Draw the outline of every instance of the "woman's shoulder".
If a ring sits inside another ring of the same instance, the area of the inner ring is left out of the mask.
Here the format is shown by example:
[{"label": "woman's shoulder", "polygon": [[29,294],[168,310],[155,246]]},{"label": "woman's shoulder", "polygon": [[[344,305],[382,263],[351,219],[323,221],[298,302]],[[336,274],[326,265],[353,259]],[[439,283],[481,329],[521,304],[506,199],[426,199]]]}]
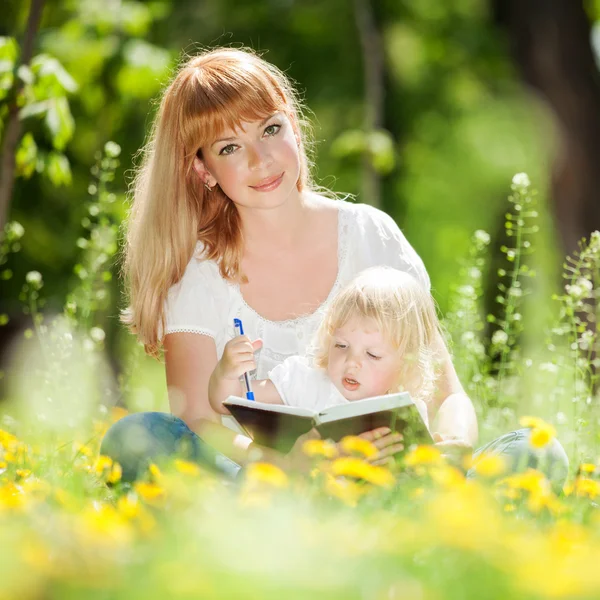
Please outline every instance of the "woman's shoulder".
[{"label": "woman's shoulder", "polygon": [[171,287],[170,293],[178,293],[183,290],[197,290],[201,291],[203,289],[210,290],[213,295],[220,290],[225,290],[227,285],[220,273],[218,264],[215,261],[207,259],[203,256],[203,246],[201,242],[198,242],[190,259],[180,280]]},{"label": "woman's shoulder", "polygon": [[345,212],[352,217],[352,221],[359,233],[378,235],[387,240],[392,234],[396,236],[400,229],[392,217],[382,210],[367,204],[356,202],[351,202],[344,200],[339,200],[341,210]]}]

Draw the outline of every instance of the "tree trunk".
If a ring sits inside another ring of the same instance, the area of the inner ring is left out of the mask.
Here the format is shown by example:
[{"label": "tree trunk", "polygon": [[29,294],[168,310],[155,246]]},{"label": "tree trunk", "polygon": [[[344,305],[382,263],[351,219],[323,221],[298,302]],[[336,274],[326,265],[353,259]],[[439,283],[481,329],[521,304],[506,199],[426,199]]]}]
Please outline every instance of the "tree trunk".
[{"label": "tree trunk", "polygon": [[[363,54],[363,67],[365,91],[365,122],[364,129],[367,134],[383,126],[384,116],[384,58],[383,45],[380,33],[378,29],[370,0],[355,0],[355,17]],[[363,201],[377,207],[381,206],[381,177],[374,167],[370,155],[366,152],[363,161]]]},{"label": "tree trunk", "polygon": [[[17,99],[22,87],[22,80],[16,76],[9,97],[8,115],[4,130],[4,136],[2,142],[2,150],[0,156],[0,233],[9,219],[10,205],[14,184],[16,161],[15,156],[21,133],[21,123],[19,119],[19,108],[17,104]],[[28,65],[32,57],[35,37],[40,23],[45,0],[32,0],[27,24],[23,40],[21,45],[22,51],[15,70],[16,75],[18,66]]]},{"label": "tree trunk", "polygon": [[591,27],[581,1],[573,0],[492,0],[496,20],[508,31],[514,57],[525,82],[537,90],[553,111],[559,134],[559,148],[554,164],[552,178],[552,196],[557,224],[565,253],[571,253],[577,249],[578,241],[600,227],[600,75],[590,43]]}]

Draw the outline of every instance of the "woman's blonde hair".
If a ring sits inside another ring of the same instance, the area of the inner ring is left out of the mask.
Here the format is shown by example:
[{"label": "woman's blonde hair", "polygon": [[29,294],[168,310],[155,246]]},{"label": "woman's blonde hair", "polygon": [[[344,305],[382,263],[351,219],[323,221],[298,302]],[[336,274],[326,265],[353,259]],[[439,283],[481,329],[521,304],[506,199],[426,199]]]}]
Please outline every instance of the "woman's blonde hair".
[{"label": "woman's blonde hair", "polygon": [[398,353],[398,390],[409,390],[413,399],[428,400],[434,393],[437,376],[437,363],[436,340],[441,331],[434,302],[430,294],[416,278],[409,274],[389,267],[372,267],[362,272],[334,297],[316,333],[312,353],[315,366],[326,369],[328,365],[328,357],[334,332],[355,317],[373,320],[385,338]]},{"label": "woman's blonde hair", "polygon": [[216,260],[223,278],[244,281],[240,266],[243,248],[239,217],[236,206],[217,185],[212,191],[206,190],[193,168],[194,157],[201,156],[200,148],[214,141],[226,129],[238,129],[241,123],[260,120],[280,110],[288,117],[298,140],[301,173],[296,185],[299,191],[313,189],[309,160],[306,149],[308,125],[302,116],[301,104],[287,76],[250,50],[220,48],[203,53],[190,59],[181,66],[164,93],[147,142],[142,152],[143,159],[132,185],[133,202],[128,221],[123,267],[130,306],[123,312],[122,319],[138,337],[149,354],[159,357],[160,335],[165,325],[164,306],[169,288],[181,279],[199,241],[203,244],[203,258]]}]

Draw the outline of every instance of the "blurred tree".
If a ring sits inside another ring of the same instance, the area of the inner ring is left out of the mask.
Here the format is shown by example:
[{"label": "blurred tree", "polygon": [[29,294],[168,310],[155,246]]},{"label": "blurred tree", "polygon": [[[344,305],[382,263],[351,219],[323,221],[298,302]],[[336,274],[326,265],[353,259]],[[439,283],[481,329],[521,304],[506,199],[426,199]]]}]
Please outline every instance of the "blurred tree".
[{"label": "blurred tree", "polygon": [[[525,82],[536,90],[550,106],[557,122],[559,141],[558,155],[555,159],[552,177],[552,198],[555,208],[557,225],[561,235],[563,248],[567,254],[577,250],[579,240],[600,227],[600,72],[591,47],[592,28],[582,1],[564,0],[492,0],[496,20],[508,33],[514,58]],[[598,4],[588,3],[591,11],[598,10]]]}]

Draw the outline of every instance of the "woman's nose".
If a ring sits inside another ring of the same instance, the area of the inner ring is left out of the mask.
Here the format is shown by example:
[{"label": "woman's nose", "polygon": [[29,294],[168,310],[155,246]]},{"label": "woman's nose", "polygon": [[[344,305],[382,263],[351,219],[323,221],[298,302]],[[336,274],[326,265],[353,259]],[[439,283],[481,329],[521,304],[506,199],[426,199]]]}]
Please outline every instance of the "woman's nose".
[{"label": "woman's nose", "polygon": [[249,156],[248,161],[250,170],[258,170],[270,166],[272,159],[269,151],[267,147],[260,144],[256,144],[249,147]]}]

